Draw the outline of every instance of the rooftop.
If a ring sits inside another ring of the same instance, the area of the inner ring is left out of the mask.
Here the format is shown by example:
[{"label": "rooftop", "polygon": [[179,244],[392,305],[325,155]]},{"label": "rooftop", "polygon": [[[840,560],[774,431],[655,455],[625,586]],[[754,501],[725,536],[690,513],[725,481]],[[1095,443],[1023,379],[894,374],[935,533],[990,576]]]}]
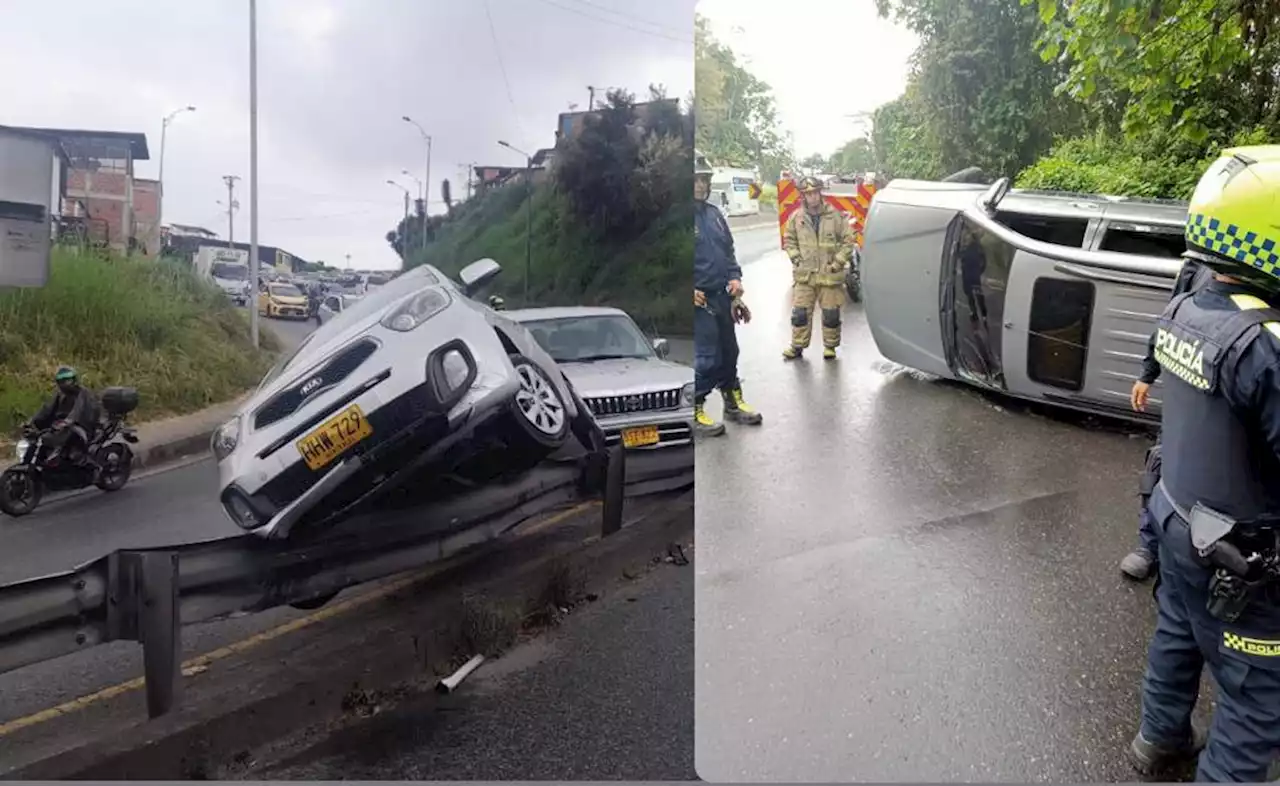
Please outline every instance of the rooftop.
[{"label": "rooftop", "polygon": [[8,126],[0,125],[0,129],[51,137],[60,140],[70,157],[107,158],[118,157],[120,148],[127,147],[133,160],[138,161],[149,160],[149,151],[145,133],[72,129],[66,129]]}]

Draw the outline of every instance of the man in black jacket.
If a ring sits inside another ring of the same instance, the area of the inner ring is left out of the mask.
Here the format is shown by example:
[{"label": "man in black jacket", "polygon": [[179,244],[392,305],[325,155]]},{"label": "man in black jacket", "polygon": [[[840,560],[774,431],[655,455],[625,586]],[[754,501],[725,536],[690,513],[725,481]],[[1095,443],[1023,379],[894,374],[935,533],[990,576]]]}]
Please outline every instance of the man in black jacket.
[{"label": "man in black jacket", "polygon": [[92,392],[80,385],[76,369],[62,365],[55,374],[57,392],[28,422],[28,428],[43,430],[52,428],[54,432],[45,438],[44,445],[49,451],[48,458],[55,458],[61,454],[74,463],[86,462],[86,449],[98,426],[99,414],[98,403]]},{"label": "man in black jacket", "polygon": [[[1154,574],[1157,567],[1157,538],[1152,519],[1147,507],[1148,500],[1160,477],[1161,463],[1159,443],[1148,452],[1141,488],[1139,546],[1123,558],[1120,564],[1121,571],[1128,577],[1138,581],[1144,581]],[[1154,357],[1155,335],[1154,330],[1148,342],[1147,353],[1143,360],[1143,369],[1140,377],[1134,384],[1131,391],[1131,406],[1136,411],[1145,411],[1151,387],[1160,375],[1160,366]],[[1186,292],[1198,289],[1212,279],[1213,271],[1192,259],[1187,259],[1176,278],[1171,298]]]}]

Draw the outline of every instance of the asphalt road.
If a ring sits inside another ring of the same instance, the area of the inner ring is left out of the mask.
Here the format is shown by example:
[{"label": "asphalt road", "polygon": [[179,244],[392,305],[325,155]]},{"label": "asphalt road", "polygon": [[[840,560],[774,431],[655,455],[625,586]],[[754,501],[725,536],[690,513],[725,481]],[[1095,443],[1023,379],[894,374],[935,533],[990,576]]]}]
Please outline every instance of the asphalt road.
[{"label": "asphalt road", "polygon": [[1037,412],[891,366],[878,355],[858,305],[848,304],[840,360],[824,363],[819,353],[790,365],[779,355],[789,342],[789,266],[772,229],[740,233],[736,239],[754,321],[740,330],[745,394],[766,420],[760,428],[730,426],[726,437],[700,443],[697,452],[697,770],[709,781],[1133,781],[1122,752],[1136,730],[1147,641],[1154,624],[1150,586],[1126,583],[1117,562],[1135,541],[1137,480],[1148,438]]},{"label": "asphalt road", "polygon": [[280,766],[252,771],[246,777],[262,780],[529,780],[533,781],[694,780],[694,568],[663,565],[624,587],[606,593],[600,601],[572,614],[562,626],[479,668],[453,696],[399,707],[334,735],[313,749],[279,756]]}]

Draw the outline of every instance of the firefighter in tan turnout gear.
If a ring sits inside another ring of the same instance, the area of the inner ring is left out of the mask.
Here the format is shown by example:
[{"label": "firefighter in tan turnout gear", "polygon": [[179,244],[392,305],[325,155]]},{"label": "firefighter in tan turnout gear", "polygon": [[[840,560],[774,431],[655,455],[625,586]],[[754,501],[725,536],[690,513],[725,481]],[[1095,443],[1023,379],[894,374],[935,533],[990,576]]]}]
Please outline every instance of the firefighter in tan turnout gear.
[{"label": "firefighter in tan turnout gear", "polygon": [[810,344],[815,311],[820,312],[825,359],[834,359],[841,340],[841,310],[846,298],[845,278],[855,250],[855,236],[844,214],[831,207],[823,198],[821,181],[813,177],[804,177],[797,185],[803,199],[803,209],[795,212],[787,222],[784,238],[784,248],[793,265],[792,344],[782,353],[786,360],[798,359]]}]

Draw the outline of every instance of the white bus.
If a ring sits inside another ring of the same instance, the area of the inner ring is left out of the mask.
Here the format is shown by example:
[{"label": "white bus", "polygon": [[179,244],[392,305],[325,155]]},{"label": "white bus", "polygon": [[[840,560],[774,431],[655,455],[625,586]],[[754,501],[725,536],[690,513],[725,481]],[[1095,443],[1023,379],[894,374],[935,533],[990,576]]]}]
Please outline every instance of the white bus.
[{"label": "white bus", "polygon": [[714,167],[711,182],[711,196],[714,203],[728,216],[739,216],[754,215],[760,212],[759,200],[750,196],[750,185],[758,182],[759,178],[755,171],[749,169],[725,167]]}]

